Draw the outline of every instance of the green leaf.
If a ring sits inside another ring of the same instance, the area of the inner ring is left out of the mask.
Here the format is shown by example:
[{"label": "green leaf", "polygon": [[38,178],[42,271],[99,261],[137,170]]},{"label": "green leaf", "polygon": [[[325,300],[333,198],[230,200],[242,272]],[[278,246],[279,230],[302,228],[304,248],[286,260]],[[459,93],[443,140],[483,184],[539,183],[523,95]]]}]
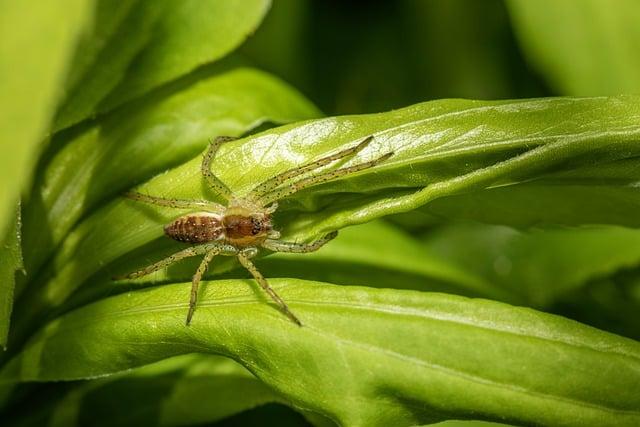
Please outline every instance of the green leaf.
[{"label": "green leaf", "polygon": [[303,328],[292,323],[249,281],[217,281],[204,284],[192,326],[184,326],[190,283],[175,284],[116,296],[76,310],[49,323],[2,372],[3,381],[46,381],[90,378],[115,373],[176,355],[195,352],[223,354],[236,360],[298,407],[322,413],[343,425],[405,425],[468,417],[525,424],[568,425],[637,425],[640,421],[640,343],[593,329],[563,318],[486,300],[470,299],[450,295],[329,285],[292,279],[271,279],[271,284],[303,321]]},{"label": "green leaf", "polygon": [[76,40],[89,22],[93,4],[90,0],[66,0],[59,2],[37,3],[4,1],[0,5],[0,184],[0,236],[4,236],[7,231],[20,195],[30,183],[30,175],[46,135],[48,126],[59,96],[59,86],[63,82]]},{"label": "green leaf", "polygon": [[631,227],[640,227],[637,215],[632,214],[640,209],[640,203],[638,199],[637,172],[640,162],[637,158],[610,161],[604,160],[596,164],[572,169],[569,173],[558,171],[531,181],[503,187],[489,188],[441,198],[420,209],[426,214],[439,219],[470,219],[491,224],[504,224],[519,228],[524,228],[549,225],[604,224],[616,224]]},{"label": "green leaf", "polygon": [[466,224],[446,226],[425,235],[425,244],[433,252],[469,274],[474,274],[489,282],[499,284],[501,288],[520,294],[527,305],[547,309],[560,298],[586,285],[592,280],[609,277],[619,271],[640,264],[640,231],[615,227],[593,227],[573,229],[560,229],[534,230],[526,234],[506,227],[491,227]]},{"label": "green leaf", "polygon": [[222,2],[193,0],[139,2],[98,56],[84,76],[74,87],[68,101],[58,115],[56,129],[64,128],[90,116],[106,112],[144,94],[154,88],[191,72],[201,66],[218,60],[237,48],[258,26],[270,6],[270,0],[230,0]]},{"label": "green leaf", "polygon": [[88,70],[93,64],[100,53],[118,30],[131,11],[141,0],[94,0],[94,11],[90,28],[81,34],[77,42],[77,46],[71,63],[73,66],[69,69],[65,84],[66,89],[76,86],[82,77],[86,74]]},{"label": "green leaf", "polygon": [[[549,99],[498,102],[453,100],[434,101],[382,114],[331,118],[288,125],[224,145],[214,163],[215,172],[238,194],[243,194],[258,183],[287,169],[354,144],[371,134],[376,139],[348,164],[370,160],[390,151],[395,153],[391,159],[375,168],[303,191],[284,201],[275,216],[276,224],[286,239],[311,240],[332,231],[387,215],[413,210],[448,195],[535,180],[561,170],[579,169],[584,166],[624,160],[640,154],[640,109],[637,96],[607,98]],[[52,278],[41,291],[31,294],[29,316],[37,312],[37,307],[58,306],[86,280],[111,262],[163,236],[163,226],[179,214],[176,210],[149,207],[121,198],[96,211],[71,232],[57,253],[46,274]],[[142,185],[141,191],[162,197],[220,199],[206,188],[200,175],[200,156]],[[630,185],[637,179],[629,177],[612,184],[630,189],[630,206],[640,203],[640,190]],[[599,209],[603,218],[614,224],[621,216],[619,211],[612,211],[605,199]],[[640,225],[635,209],[624,213],[625,221]],[[563,205],[548,205],[547,210],[562,215]],[[578,212],[574,225],[590,221],[590,214],[580,217]],[[128,159],[135,159],[136,153],[126,153]],[[152,260],[144,259],[140,263],[149,264]],[[123,272],[110,271],[109,275]]]},{"label": "green leaf", "polygon": [[130,373],[84,383],[72,390],[51,409],[48,425],[64,427],[78,425],[101,425],[136,426],[152,424],[167,427],[211,423],[252,408],[272,402],[285,402],[243,367],[230,359],[202,354],[192,354],[168,359],[138,369]]},{"label": "green leaf", "polygon": [[98,0],[93,32],[85,37],[78,48],[73,62],[74,66],[67,81],[65,99],[58,110],[51,130],[55,132],[96,115],[99,111],[99,104],[118,83],[127,77],[127,70],[135,58],[153,38],[153,30],[167,5],[165,0],[150,2],[135,0],[121,1],[107,0]]},{"label": "green leaf", "polygon": [[516,32],[530,61],[547,77],[549,81],[560,93],[568,95],[609,95],[640,92],[640,58],[637,53],[640,42],[640,30],[637,23],[640,19],[640,4],[633,0],[622,0],[615,2],[615,7],[607,0],[560,1],[548,0],[530,1],[526,0],[509,0],[505,3],[509,6]]},{"label": "green leaf", "polygon": [[223,64],[206,70],[164,93],[133,103],[92,125],[75,132],[60,134],[55,142],[61,148],[55,152],[39,175],[36,191],[25,211],[24,230],[25,263],[29,272],[37,271],[46,258],[84,213],[94,208],[106,199],[122,192],[136,182],[140,182],[194,156],[206,147],[209,139],[217,135],[240,135],[255,127],[267,122],[284,123],[318,116],[318,111],[295,91],[277,79],[256,70]]},{"label": "green leaf", "polygon": [[14,221],[12,225],[7,231],[6,235],[0,240],[0,346],[5,347],[7,342],[14,296],[15,276],[19,270],[23,270],[23,266],[21,242],[21,231],[20,210],[18,209],[15,215]]}]

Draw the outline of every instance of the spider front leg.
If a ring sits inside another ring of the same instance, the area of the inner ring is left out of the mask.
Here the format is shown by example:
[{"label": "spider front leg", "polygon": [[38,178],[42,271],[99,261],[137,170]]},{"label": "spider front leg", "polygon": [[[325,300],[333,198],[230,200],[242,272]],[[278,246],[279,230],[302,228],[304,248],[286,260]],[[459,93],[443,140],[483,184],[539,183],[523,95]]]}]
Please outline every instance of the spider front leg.
[{"label": "spider front leg", "polygon": [[211,162],[219,148],[223,143],[237,139],[236,137],[224,136],[219,136],[210,142],[208,149],[203,158],[201,166],[201,173],[207,182],[213,190],[227,200],[232,200],[233,195],[230,189],[218,178],[211,172]]},{"label": "spider front leg", "polygon": [[275,189],[289,180],[308,172],[321,167],[335,161],[347,158],[356,154],[366,147],[373,139],[373,136],[369,136],[357,145],[343,150],[339,152],[297,167],[288,170],[260,184],[251,190],[250,197],[254,199],[259,199],[266,194]]},{"label": "spider front leg", "polygon": [[272,251],[277,252],[302,253],[314,252],[336,237],[339,232],[334,231],[315,241],[307,244],[303,243],[286,242],[278,240],[270,239],[265,240],[262,244],[263,247]]},{"label": "spider front leg", "polygon": [[264,206],[276,201],[293,194],[305,188],[321,183],[325,182],[366,169],[373,167],[391,157],[395,153],[389,152],[376,159],[351,166],[325,172],[307,177],[288,185],[275,189],[260,197],[260,201]]},{"label": "spider front leg", "polygon": [[285,315],[297,325],[302,326],[301,321],[293,313],[282,299],[268,283],[262,274],[258,271],[256,267],[250,259],[256,252],[256,248],[247,248],[237,254],[239,262],[247,269],[262,288],[278,305]]}]

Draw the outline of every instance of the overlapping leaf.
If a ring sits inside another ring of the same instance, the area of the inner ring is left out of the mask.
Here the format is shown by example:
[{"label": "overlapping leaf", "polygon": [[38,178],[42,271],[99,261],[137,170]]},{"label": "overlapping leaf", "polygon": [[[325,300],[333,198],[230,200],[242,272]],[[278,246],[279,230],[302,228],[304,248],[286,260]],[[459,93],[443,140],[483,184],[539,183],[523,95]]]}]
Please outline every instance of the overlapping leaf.
[{"label": "overlapping leaf", "polygon": [[36,426],[44,417],[51,427],[65,427],[77,425],[104,425],[135,426],[152,424],[166,427],[210,423],[258,406],[283,400],[241,366],[227,358],[202,354],[192,354],[169,359],[138,369],[125,375],[118,375],[98,380],[79,383],[61,399],[35,411],[31,410],[29,415],[37,419]]},{"label": "overlapping leaf", "polygon": [[88,118],[108,111],[146,93],[150,90],[190,72],[200,66],[216,61],[231,52],[257,28],[270,4],[270,0],[231,0],[223,2],[204,2],[197,0],[172,1],[160,0],[152,1],[122,1],[103,0],[98,2],[95,33],[79,50],[75,63],[77,67],[68,85],[68,96],[58,113],[53,130],[59,130]]},{"label": "overlapping leaf", "polygon": [[424,236],[425,245],[433,252],[464,271],[481,277],[521,295],[529,306],[547,308],[562,297],[594,280],[609,277],[619,271],[640,265],[640,234],[638,230],[615,227],[598,227],[539,229],[524,233],[507,227],[483,226],[475,224],[445,226]]},{"label": "overlapping leaf", "polygon": [[183,326],[189,283],[176,284],[116,296],[82,308],[48,324],[2,372],[2,381],[42,381],[92,378],[121,371],[183,353],[199,352],[224,354],[240,362],[263,381],[301,407],[321,413],[345,425],[410,425],[450,418],[470,417],[508,421],[519,424],[580,425],[637,425],[640,419],[640,346],[637,342],[589,328],[566,319],[486,300],[474,300],[444,294],[338,286],[292,279],[271,280],[272,284],[304,322],[303,328],[292,323],[248,281],[216,281],[205,284],[192,327]]},{"label": "overlapping leaf", "polygon": [[134,183],[142,181],[196,155],[217,135],[239,135],[265,122],[283,123],[318,116],[317,110],[297,93],[280,81],[264,73],[248,68],[237,68],[224,64],[186,81],[179,91],[172,90],[126,107],[105,119],[70,134],[62,134],[58,143],[65,146],[53,154],[46,168],[40,172],[39,186],[26,210],[24,240],[27,270],[33,273],[81,216],[106,198],[120,194]]},{"label": "overlapping leaf", "polygon": [[[432,294],[321,285],[290,279],[270,279],[306,324],[298,330],[256,292],[247,290],[252,281],[214,281],[204,288],[192,329],[183,326],[189,284],[170,285],[123,294],[85,307],[48,324],[4,370],[5,381],[87,378],[112,373],[182,353],[211,352],[232,356],[295,404],[346,424],[425,423],[448,418],[477,417],[523,423],[638,423],[638,344],[561,319],[496,303]],[[428,103],[377,115],[340,117],[304,122],[277,128],[225,145],[214,162],[214,171],[239,194],[278,172],[338,150],[373,134],[375,142],[348,163],[362,162],[393,150],[395,156],[377,167],[343,179],[311,188],[284,201],[274,219],[286,238],[306,240],[349,225],[363,223],[380,216],[428,207],[442,198],[507,187],[515,192],[532,181],[543,184],[579,182],[605,222],[635,221],[629,213],[638,196],[628,164],[640,153],[640,112],[636,97],[486,102],[449,100]],[[180,212],[140,205],[129,200],[116,199],[102,206],[72,229],[42,277],[51,279],[33,283],[42,289],[25,294],[23,303],[31,308],[20,316],[22,331],[28,331],[30,323],[64,304],[89,278],[106,278],[123,266],[123,256],[138,266],[150,263],[149,253],[174,250],[178,246],[161,238],[163,224]],[[141,191],[165,197],[220,199],[201,182],[198,156],[142,185]],[[60,188],[82,196],[96,194],[88,206],[98,206],[117,192],[109,190],[150,176],[152,168],[139,173],[139,163],[110,178],[98,177],[92,169],[86,177],[99,190],[93,193],[61,177]],[[608,213],[607,199],[598,206],[596,180],[580,178],[582,171],[595,169],[602,164],[619,178],[606,181],[610,186],[627,190],[628,211]],[[398,254],[398,258],[388,257],[381,265],[399,271],[403,258],[411,262],[404,271],[482,288],[486,283],[437,262],[427,269]],[[374,254],[356,250],[359,237],[346,235],[352,262],[371,263]],[[136,158],[137,149],[120,153],[119,148],[103,152],[100,162]],[[372,241],[384,236],[396,241],[383,227],[366,228]],[[162,120],[152,120],[136,129],[134,135],[144,135]],[[549,204],[544,214],[561,218],[564,206]],[[594,217],[575,213],[570,224],[592,223]],[[341,257],[338,245],[334,254],[316,254],[315,263],[324,256]],[[69,229],[74,225],[60,214],[57,221]],[[171,102],[158,110],[171,115]],[[150,139],[131,137],[133,146]],[[49,200],[64,202],[63,191]],[[190,135],[196,142],[201,136],[199,128]],[[88,208],[84,207],[75,213],[77,221]],[[59,167],[71,160],[59,157]],[[276,257],[270,268],[278,272]],[[556,381],[561,372],[566,380]]]},{"label": "overlapping leaf", "polygon": [[[304,191],[290,199],[276,214],[276,222],[286,238],[307,240],[346,226],[365,222],[381,216],[416,209],[445,196],[488,188],[534,182],[560,170],[572,170],[595,164],[621,165],[640,153],[640,110],[636,96],[613,98],[553,99],[489,102],[453,100],[437,101],[381,114],[332,118],[281,127],[224,146],[214,163],[215,172],[239,194],[276,173],[358,142],[367,135],[375,135],[375,141],[350,163],[361,162],[393,150],[394,156],[383,164],[362,173]],[[175,211],[144,206],[124,199],[118,199],[96,212],[70,233],[50,267],[51,281],[34,297],[40,300],[35,306],[58,305],[86,279],[114,260],[162,236],[162,225],[177,215]],[[221,199],[208,191],[199,174],[200,156],[154,179],[142,187],[142,191],[164,197]],[[625,172],[620,179],[610,184],[627,191],[628,204],[623,205],[625,222],[638,221],[631,208],[637,204],[640,191],[632,185],[636,178]],[[606,199],[599,208],[602,222],[616,223],[621,217],[619,210],[612,211]],[[598,186],[584,180],[583,184],[592,205],[597,203]],[[573,218],[573,225],[591,222],[592,214],[578,212]],[[548,205],[545,214],[562,216],[563,205]],[[141,263],[150,262],[145,256]]]}]

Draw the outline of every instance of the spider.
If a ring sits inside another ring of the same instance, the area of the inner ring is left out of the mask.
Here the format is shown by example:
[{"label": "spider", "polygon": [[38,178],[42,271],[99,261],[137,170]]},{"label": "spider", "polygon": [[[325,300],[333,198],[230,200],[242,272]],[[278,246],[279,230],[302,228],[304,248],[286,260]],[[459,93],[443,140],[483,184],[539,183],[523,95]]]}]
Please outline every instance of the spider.
[{"label": "spider", "polygon": [[147,275],[188,257],[205,255],[193,276],[186,325],[190,325],[196,306],[199,283],[213,258],[218,255],[237,257],[240,264],[246,268],[261,287],[275,302],[286,316],[297,325],[302,326],[301,322],[269,284],[251,260],[258,252],[258,246],[274,252],[306,253],[315,251],[337,236],[336,230],[311,243],[297,243],[278,240],[281,234],[273,229],[271,216],[278,207],[277,201],[310,186],[372,167],[388,159],[394,153],[390,152],[374,160],[333,170],[316,173],[291,183],[293,179],[335,161],[353,156],[364,148],[374,139],[371,135],[357,145],[334,154],[288,170],[259,184],[243,197],[238,197],[218,178],[211,172],[211,163],[220,146],[225,142],[237,139],[233,137],[221,136],[212,140],[203,158],[201,172],[208,185],[227,201],[226,206],[206,200],[167,199],[129,191],[125,196],[136,201],[165,207],[194,210],[194,212],[179,217],[164,227],[165,234],[172,239],[193,245],[149,266],[116,279],[133,279]]}]

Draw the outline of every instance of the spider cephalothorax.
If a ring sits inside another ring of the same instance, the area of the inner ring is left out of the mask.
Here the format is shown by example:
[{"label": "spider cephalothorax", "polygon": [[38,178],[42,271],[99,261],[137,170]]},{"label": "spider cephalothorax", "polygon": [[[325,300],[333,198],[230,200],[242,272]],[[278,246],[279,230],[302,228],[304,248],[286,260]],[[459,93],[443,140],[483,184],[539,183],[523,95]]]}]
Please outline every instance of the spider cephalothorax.
[{"label": "spider cephalothorax", "polygon": [[157,205],[183,209],[193,209],[193,213],[178,217],[164,228],[166,235],[180,242],[195,244],[139,271],[128,274],[123,278],[137,278],[154,272],[184,258],[200,255],[205,256],[193,277],[191,295],[186,324],[190,324],[195,309],[199,283],[211,260],[217,255],[235,256],[290,319],[300,326],[300,321],[270,286],[250,259],[256,255],[259,246],[275,252],[313,252],[336,236],[338,232],[333,232],[314,242],[308,244],[279,241],[280,233],[273,229],[271,215],[277,208],[276,201],[309,186],[374,166],[390,157],[393,153],[388,153],[372,161],[308,176],[292,183],[287,183],[292,179],[337,160],[351,156],[363,149],[374,138],[370,136],[357,145],[332,155],[284,172],[256,186],[246,197],[236,198],[230,189],[211,172],[210,164],[216,151],[223,142],[233,139],[229,137],[217,137],[211,144],[203,159],[201,170],[204,178],[215,192],[228,201],[226,206],[203,200],[185,200],[160,198],[133,192],[126,194],[130,199]]}]

